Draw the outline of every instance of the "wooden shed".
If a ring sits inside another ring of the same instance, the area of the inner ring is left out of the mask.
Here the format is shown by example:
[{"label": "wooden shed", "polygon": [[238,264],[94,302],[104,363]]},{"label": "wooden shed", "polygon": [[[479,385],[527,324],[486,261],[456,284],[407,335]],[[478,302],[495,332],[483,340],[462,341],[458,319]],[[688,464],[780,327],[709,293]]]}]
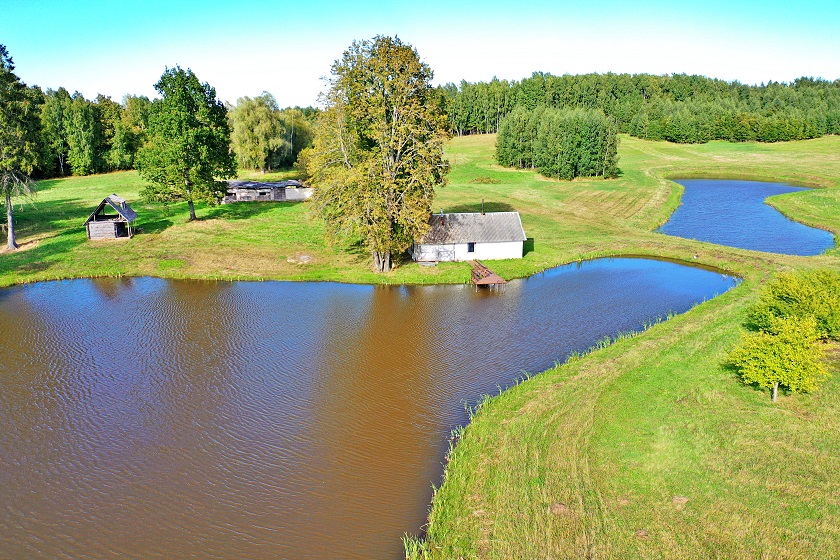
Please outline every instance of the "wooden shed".
[{"label": "wooden shed", "polygon": [[88,238],[92,240],[108,239],[129,238],[133,236],[132,222],[136,221],[137,215],[128,205],[124,199],[113,193],[105,198],[85,222]]},{"label": "wooden shed", "polygon": [[313,189],[307,187],[298,180],[287,180],[279,182],[235,181],[228,181],[228,187],[222,203],[242,202],[247,201],[305,201],[312,195]]}]

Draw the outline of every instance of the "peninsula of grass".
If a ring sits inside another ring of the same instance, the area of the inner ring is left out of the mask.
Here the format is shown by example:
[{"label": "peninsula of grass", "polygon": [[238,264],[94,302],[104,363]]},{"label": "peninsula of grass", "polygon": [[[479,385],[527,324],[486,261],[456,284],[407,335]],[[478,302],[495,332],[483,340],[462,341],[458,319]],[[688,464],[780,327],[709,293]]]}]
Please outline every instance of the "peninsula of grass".
[{"label": "peninsula of grass", "polygon": [[[415,544],[414,556],[434,558],[801,558],[836,556],[840,550],[840,360],[832,362],[834,377],[815,394],[784,396],[774,405],[765,393],[742,385],[722,363],[737,339],[748,306],[755,301],[763,285],[781,271],[840,266],[840,249],[811,258],[746,251],[653,233],[678,205],[681,190],[669,177],[731,177],[794,182],[823,188],[774,197],[770,202],[793,219],[840,233],[840,137],[788,143],[679,145],[621,137],[619,179],[560,181],[546,179],[533,172],[502,168],[493,162],[494,136],[453,138],[447,151],[452,167],[449,186],[439,191],[434,211],[479,211],[484,198],[486,210],[519,210],[529,241],[524,259],[485,263],[505,278],[526,276],[559,264],[601,256],[637,255],[672,259],[714,267],[745,279],[737,288],[651,329],[536,376],[483,403],[452,452],[442,487],[436,492],[425,542]],[[149,275],[174,278],[322,280],[387,283],[468,282],[469,270],[465,263],[447,263],[427,268],[405,262],[390,274],[374,275],[363,248],[324,247],[321,223],[309,218],[305,203],[248,203],[198,207],[199,221],[187,222],[185,204],[166,207],[138,200],[142,183],[134,172],[43,181],[36,201],[16,207],[20,251],[0,255],[0,286],[50,279],[97,276]],[[139,215],[139,233],[129,241],[87,242],[83,222],[104,196],[114,192],[126,198]]]}]

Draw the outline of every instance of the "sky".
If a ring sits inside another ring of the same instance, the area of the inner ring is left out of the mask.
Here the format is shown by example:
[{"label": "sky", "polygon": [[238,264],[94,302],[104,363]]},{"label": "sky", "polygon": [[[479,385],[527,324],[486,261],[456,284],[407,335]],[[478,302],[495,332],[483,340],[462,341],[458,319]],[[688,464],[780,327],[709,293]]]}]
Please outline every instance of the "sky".
[{"label": "sky", "polygon": [[435,73],[434,84],[487,81],[493,78],[520,80],[537,71],[555,74],[606,73],[696,74],[749,84],[772,81],[789,82],[801,76],[840,80],[840,4],[837,0],[778,1],[774,0],[621,0],[484,0],[423,0],[400,2],[309,0],[243,0],[239,1],[199,0],[0,0],[0,39],[14,59],[17,75],[29,85],[78,91],[90,100],[100,93],[118,101],[126,94],[157,96],[153,86],[167,67],[191,68],[200,79],[216,88],[218,98],[235,104],[238,98],[270,92],[282,107],[316,105],[332,64],[355,41],[382,35],[396,36],[413,46]]}]

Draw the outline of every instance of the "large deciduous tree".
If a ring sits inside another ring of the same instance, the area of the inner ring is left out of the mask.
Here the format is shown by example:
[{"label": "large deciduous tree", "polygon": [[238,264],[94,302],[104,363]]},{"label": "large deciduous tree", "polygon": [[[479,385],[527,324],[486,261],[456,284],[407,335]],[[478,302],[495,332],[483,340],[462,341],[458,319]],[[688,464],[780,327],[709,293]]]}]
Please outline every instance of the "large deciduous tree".
[{"label": "large deciduous tree", "polygon": [[264,173],[267,169],[271,169],[276,153],[285,147],[284,128],[280,116],[280,110],[274,97],[266,91],[256,98],[245,97],[239,98],[236,105],[229,113],[232,131],[232,143],[239,165],[243,169],[258,169]]},{"label": "large deciduous tree", "polygon": [[7,217],[7,246],[10,251],[17,248],[14,229],[12,196],[32,192],[33,184],[29,176],[39,161],[38,143],[41,137],[39,100],[41,98],[15,75],[13,61],[4,45],[0,45],[0,191],[4,195]]},{"label": "large deciduous tree", "polygon": [[148,121],[147,142],[137,155],[136,164],[142,177],[151,183],[142,192],[147,199],[161,202],[188,201],[190,220],[196,220],[194,202],[200,200],[215,201],[224,190],[219,180],[234,177],[236,168],[233,154],[230,150],[230,132],[226,108],[217,100],[215,90],[207,83],[201,83],[191,70],[184,71],[178,66],[165,71],[155,86],[161,97],[152,103]]},{"label": "large deciduous tree", "polygon": [[443,143],[447,136],[447,120],[440,107],[440,98],[430,84],[433,74],[428,65],[420,61],[417,51],[397,38],[378,36],[370,40],[354,42],[332,66],[328,92],[321,98],[325,108],[318,119],[313,148],[305,157],[312,184],[315,190],[312,200],[317,211],[326,220],[328,240],[354,239],[363,241],[372,255],[376,272],[386,272],[393,267],[393,256],[404,251],[427,230],[435,188],[445,184],[448,165],[443,155]]}]

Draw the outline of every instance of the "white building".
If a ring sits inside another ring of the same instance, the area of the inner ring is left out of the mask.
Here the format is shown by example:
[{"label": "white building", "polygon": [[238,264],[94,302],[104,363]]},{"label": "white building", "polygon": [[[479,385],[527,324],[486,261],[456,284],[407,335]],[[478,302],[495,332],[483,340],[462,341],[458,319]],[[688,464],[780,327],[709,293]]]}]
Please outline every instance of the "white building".
[{"label": "white building", "polygon": [[460,261],[523,258],[523,244],[526,239],[519,212],[495,212],[493,213],[463,213],[435,214],[430,217],[430,229],[423,238],[415,243],[412,254],[415,261]]}]

